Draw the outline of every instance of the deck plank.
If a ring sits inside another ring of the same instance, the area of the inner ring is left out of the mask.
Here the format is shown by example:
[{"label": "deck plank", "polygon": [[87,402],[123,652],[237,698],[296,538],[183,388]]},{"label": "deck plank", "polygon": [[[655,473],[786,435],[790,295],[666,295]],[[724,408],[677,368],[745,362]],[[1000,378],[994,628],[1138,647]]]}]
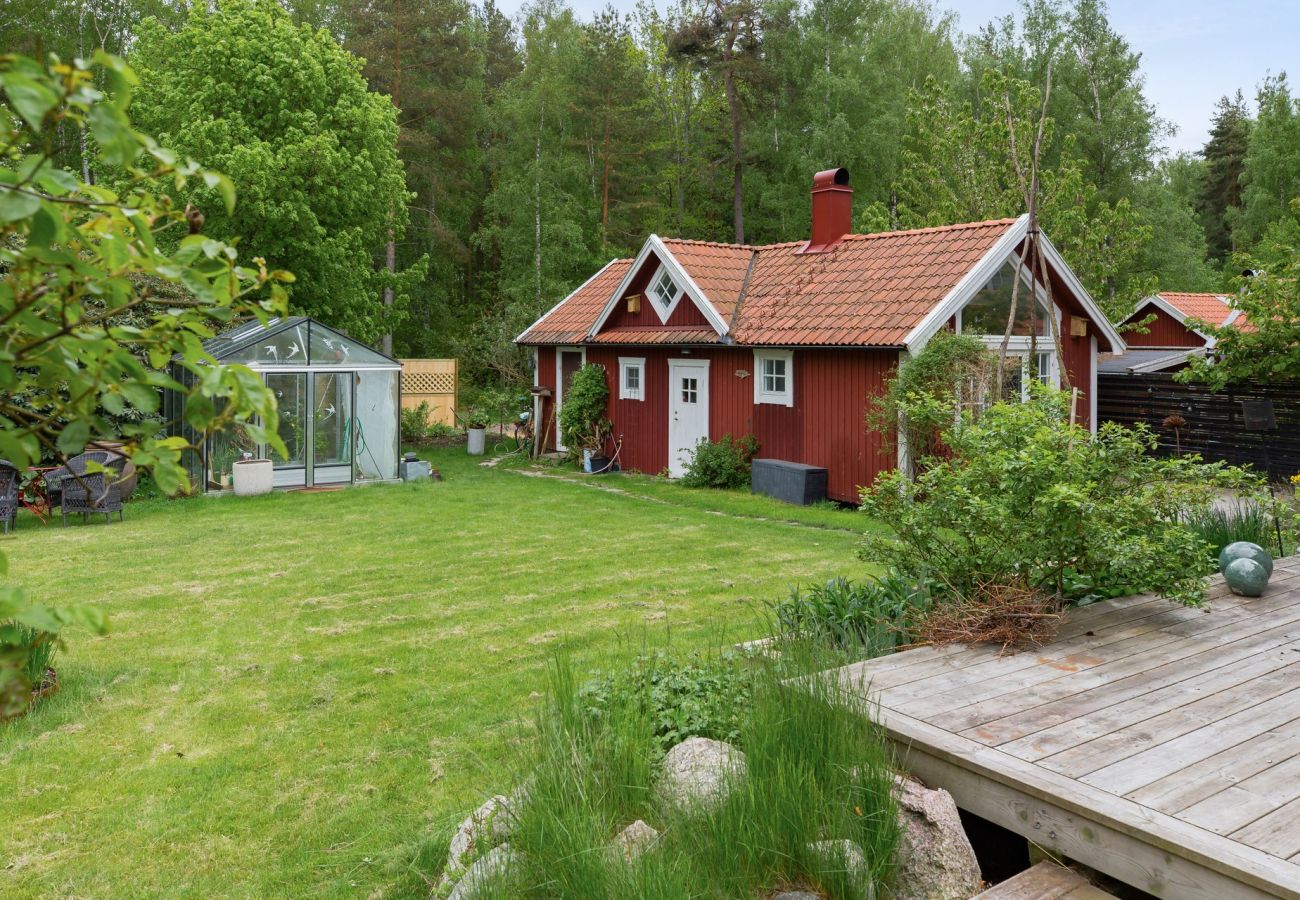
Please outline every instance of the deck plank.
[{"label": "deck plank", "polygon": [[[1136,756],[1145,751],[1167,745],[1184,736],[1216,725],[1234,715],[1240,715],[1244,721],[1256,721],[1246,713],[1270,701],[1282,707],[1277,714],[1282,720],[1263,719],[1271,724],[1263,726],[1261,732],[1290,719],[1300,716],[1300,693],[1296,694],[1295,703],[1287,704],[1284,696],[1293,691],[1300,691],[1300,661],[1285,667],[1159,714],[1132,723],[1056,753],[1039,758],[1039,762],[1047,767],[1072,777],[1083,776]],[[1127,768],[1136,769],[1142,764],[1136,761]],[[1287,709],[1296,709],[1293,715]]]},{"label": "deck plank", "polygon": [[1277,561],[1273,579],[1262,598],[1232,597],[1219,577],[1211,582],[1209,611],[1178,608],[1149,595],[1110,601],[1069,613],[1055,641],[1035,651],[1003,656],[995,647],[924,648],[840,669],[840,684],[866,698],[907,766],[929,783],[950,788],[959,805],[1159,897],[1212,899],[1279,896],[1300,900],[1300,557]]}]

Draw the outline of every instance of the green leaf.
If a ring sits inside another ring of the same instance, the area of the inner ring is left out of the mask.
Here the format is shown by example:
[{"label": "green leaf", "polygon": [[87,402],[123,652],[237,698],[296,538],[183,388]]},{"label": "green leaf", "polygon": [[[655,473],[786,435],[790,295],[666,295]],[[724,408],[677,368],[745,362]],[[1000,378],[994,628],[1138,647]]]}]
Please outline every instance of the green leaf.
[{"label": "green leaf", "polygon": [[56,445],[62,453],[70,455],[82,452],[89,439],[89,426],[87,422],[80,420],[72,420],[60,433]]},{"label": "green leaf", "polygon": [[204,182],[208,187],[216,189],[223,201],[227,214],[233,214],[236,198],[234,185],[224,174],[206,169],[203,173]]},{"label": "green leaf", "polygon": [[71,173],[62,169],[55,168],[41,171],[35,182],[50,195],[58,197],[64,196],[77,190],[79,183],[76,177]]},{"label": "green leaf", "polygon": [[36,196],[0,185],[0,222],[12,222],[21,220],[34,215],[41,205],[40,199]]},{"label": "green leaf", "polygon": [[127,165],[135,159],[140,150],[140,142],[136,134],[130,127],[122,110],[113,106],[98,104],[91,108],[89,119],[92,134],[100,147],[102,156],[105,162],[114,166]]},{"label": "green leaf", "polygon": [[20,74],[9,72],[4,76],[4,89],[14,110],[34,129],[40,129],[45,116],[59,104],[59,95],[48,86]]},{"label": "green leaf", "polygon": [[38,246],[49,246],[57,240],[60,232],[60,221],[46,208],[42,205],[32,218],[28,234],[29,243]]}]

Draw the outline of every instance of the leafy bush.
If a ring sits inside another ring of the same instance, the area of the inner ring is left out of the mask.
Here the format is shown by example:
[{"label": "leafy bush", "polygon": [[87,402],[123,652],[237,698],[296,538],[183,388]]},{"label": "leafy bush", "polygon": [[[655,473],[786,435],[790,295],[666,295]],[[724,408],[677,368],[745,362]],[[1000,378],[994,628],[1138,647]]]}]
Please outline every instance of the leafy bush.
[{"label": "leafy bush", "polygon": [[862,649],[868,657],[892,652],[899,647],[913,642],[921,620],[930,605],[928,592],[923,585],[891,573],[885,577],[866,582],[855,582],[842,577],[803,589],[794,587],[787,599],[771,604],[778,634],[793,637],[811,637],[842,649]]},{"label": "leafy bush", "polygon": [[992,382],[996,367],[996,358],[977,337],[940,330],[926,345],[922,351],[905,362],[882,394],[874,397],[867,413],[867,424],[871,429],[887,435],[902,431],[913,462],[921,469],[941,448],[943,434],[963,410],[975,414]]},{"label": "leafy bush", "polygon": [[638,657],[626,671],[589,682],[580,689],[579,696],[588,714],[597,719],[607,717],[612,709],[642,708],[661,747],[666,749],[688,737],[697,736],[733,741],[738,732],[741,710],[750,696],[748,675],[740,659],[728,655],[707,659],[695,654],[688,660],[676,660],[661,652]]},{"label": "leafy bush", "polygon": [[1152,455],[1157,440],[1148,430],[1103,423],[1095,437],[1068,422],[1069,394],[1041,389],[1026,403],[994,403],[975,424],[964,417],[942,435],[953,456],[938,460],[914,481],[899,472],[888,473],[862,492],[863,512],[890,525],[894,533],[868,533],[861,548],[864,558],[885,562],[907,577],[930,582],[937,598],[972,598],[989,585],[1025,584],[1054,597],[1070,599],[1068,586],[1076,582],[1120,584],[1137,591],[1152,591],[1193,606],[1203,600],[1204,578],[1211,570],[1205,541],[1186,521],[1209,510],[1219,488],[1258,489],[1260,482],[1240,469],[1201,462],[1195,457],[1168,458]]},{"label": "leafy bush", "polygon": [[401,440],[405,443],[418,443],[426,439],[429,434],[429,419],[431,411],[428,401],[421,401],[418,406],[411,408],[404,408],[400,410],[400,428]]},{"label": "leafy bush", "polygon": [[714,442],[703,440],[698,444],[681,480],[682,484],[693,487],[728,488],[744,487],[750,483],[751,463],[760,448],[757,439],[752,434],[735,441],[728,433],[721,440]]},{"label": "leafy bush", "polygon": [[559,417],[559,426],[570,449],[570,455],[575,457],[584,449],[599,451],[603,448],[609,433],[610,423],[606,416],[609,394],[605,369],[598,364],[588,363],[577,370],[565,390]]}]

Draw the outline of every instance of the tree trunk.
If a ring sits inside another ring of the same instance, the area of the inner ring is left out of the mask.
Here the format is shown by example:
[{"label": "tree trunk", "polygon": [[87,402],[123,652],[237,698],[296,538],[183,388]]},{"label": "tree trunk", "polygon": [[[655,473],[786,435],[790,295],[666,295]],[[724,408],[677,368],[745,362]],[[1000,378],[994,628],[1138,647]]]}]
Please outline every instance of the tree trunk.
[{"label": "tree trunk", "polygon": [[739,18],[733,18],[729,24],[722,51],[725,91],[731,125],[733,181],[733,213],[735,242],[741,244],[745,243],[743,215],[743,173],[741,109],[736,82],[734,51],[740,25]]},{"label": "tree trunk", "polygon": [[[396,247],[394,230],[390,227],[385,252],[386,269],[391,277],[396,274]],[[383,303],[386,315],[391,312],[394,296],[391,283],[384,287],[383,294]],[[381,344],[382,352],[387,355],[392,356],[393,350],[393,336],[390,329],[383,334]]]}]

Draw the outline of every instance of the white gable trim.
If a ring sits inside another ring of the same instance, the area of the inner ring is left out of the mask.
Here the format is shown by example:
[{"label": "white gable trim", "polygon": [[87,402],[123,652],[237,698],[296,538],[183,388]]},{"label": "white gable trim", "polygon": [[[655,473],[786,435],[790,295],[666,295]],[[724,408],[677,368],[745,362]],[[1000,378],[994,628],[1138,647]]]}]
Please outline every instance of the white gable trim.
[{"label": "white gable trim", "polygon": [[516,344],[524,339],[528,333],[543,323],[553,313],[589,285],[619,260],[617,258],[610,261],[566,297],[558,302],[524,331],[513,339]]},{"label": "white gable trim", "polygon": [[[1022,214],[945,296],[903,340],[909,352],[917,353],[944,324],[964,307],[1013,254],[1016,247],[1028,234],[1028,216]],[[1112,352],[1121,353],[1128,347],[1115,328],[1087,292],[1046,235],[1041,234],[1043,251],[1049,265],[1053,267],[1079,301],[1085,312],[1112,345]]]},{"label": "white gable trim", "polygon": [[637,274],[652,253],[656,256],[661,266],[665,268],[683,291],[704,315],[719,336],[726,336],[729,327],[718,314],[709,299],[680,264],[657,235],[651,234],[615,290],[607,301],[603,310],[586,337],[590,341],[602,328]]},{"label": "white gable trim", "polygon": [[918,353],[933,335],[943,327],[947,321],[969,302],[974,296],[998,271],[1027,233],[1028,217],[1022,214],[1004,233],[928,314],[904,337],[904,343],[910,353]]},{"label": "white gable trim", "polygon": [[[1180,324],[1200,337],[1207,342],[1207,346],[1212,347],[1215,343],[1215,339],[1201,331],[1187,324],[1189,317],[1176,307],[1158,295],[1153,295],[1144,299],[1131,318],[1136,317],[1146,306],[1152,306],[1164,312]],[[1142,336],[1134,334],[1133,346],[1142,347],[1138,342]],[[1230,312],[1229,319],[1233,318]]]},{"label": "white gable trim", "polygon": [[1154,373],[1189,361],[1193,356],[1205,356],[1206,348],[1174,350],[1167,355],[1128,367],[1127,371],[1134,373]]}]

